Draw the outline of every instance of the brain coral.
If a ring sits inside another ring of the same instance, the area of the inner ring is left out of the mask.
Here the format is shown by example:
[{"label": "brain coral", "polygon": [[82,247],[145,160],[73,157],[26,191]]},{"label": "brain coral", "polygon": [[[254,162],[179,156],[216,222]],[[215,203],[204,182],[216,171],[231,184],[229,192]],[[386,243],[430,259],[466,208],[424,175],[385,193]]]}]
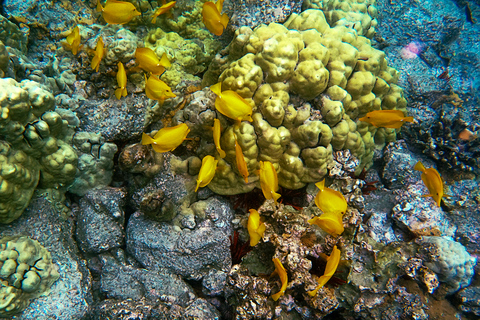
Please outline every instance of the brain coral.
[{"label": "brain coral", "polygon": [[[402,89],[395,84],[398,78],[398,72],[387,65],[384,52],[374,49],[368,38],[358,35],[356,30],[342,26],[330,28],[321,10],[310,9],[292,17],[283,25],[274,23],[259,26],[255,30],[245,27],[238,29],[232,42],[222,56],[217,55],[204,80],[204,85],[211,85],[218,80],[223,82],[222,90],[234,90],[253,105],[253,123],[243,121],[238,127],[218,112],[207,112],[201,101],[193,100],[189,107],[178,115],[177,119],[194,127],[192,118],[188,117],[188,108],[200,108],[193,113],[199,114],[205,123],[198,125],[212,125],[215,116],[221,120],[223,129],[221,145],[228,155],[219,161],[215,177],[209,185],[210,189],[221,194],[231,194],[247,192],[258,186],[258,178],[254,175],[261,161],[270,160],[276,168],[280,185],[290,189],[302,188],[307,183],[319,181],[326,175],[333,151],[349,149],[361,161],[358,171],[371,166],[375,144],[383,144],[396,138],[396,129],[378,128],[357,120],[370,111],[384,109],[398,109],[405,111],[406,104]],[[249,184],[244,183],[235,165],[234,135],[236,136],[244,154],[250,176]],[[209,142],[199,147],[198,154],[214,153],[210,135],[205,136]]]}]

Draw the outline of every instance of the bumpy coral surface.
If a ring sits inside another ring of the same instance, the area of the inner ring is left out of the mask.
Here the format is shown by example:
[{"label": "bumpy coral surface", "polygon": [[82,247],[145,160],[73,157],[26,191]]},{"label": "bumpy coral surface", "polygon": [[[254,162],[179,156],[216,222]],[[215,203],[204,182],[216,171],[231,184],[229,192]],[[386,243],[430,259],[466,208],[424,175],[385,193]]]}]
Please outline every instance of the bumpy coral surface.
[{"label": "bumpy coral surface", "polygon": [[322,9],[328,22],[332,26],[343,25],[354,29],[361,35],[371,38],[374,36],[376,27],[378,23],[376,19],[378,12],[375,4],[376,0],[305,0],[302,7],[304,9]]},{"label": "bumpy coral surface", "polygon": [[19,83],[12,79],[0,79],[0,141],[2,146],[1,157],[2,164],[1,174],[0,223],[9,223],[20,215],[28,204],[34,190],[38,183],[45,188],[69,184],[74,178],[76,172],[77,156],[72,147],[66,143],[70,138],[73,130],[68,121],[63,119],[59,113],[50,110],[54,108],[54,99],[52,94],[44,89],[36,82],[25,80]]},{"label": "bumpy coral surface", "polygon": [[[402,89],[396,85],[398,72],[388,66],[383,52],[372,48],[369,39],[358,35],[355,30],[341,26],[330,28],[321,10],[308,10],[299,15],[294,15],[283,25],[278,24],[262,25],[254,30],[244,27],[237,30],[236,35],[222,58],[219,54],[204,78],[204,84],[211,85],[218,80],[223,81],[222,90],[234,90],[254,106],[253,123],[243,121],[238,127],[218,113],[223,128],[221,144],[227,154],[226,158],[219,161],[217,174],[209,186],[213,191],[222,194],[232,194],[250,191],[258,184],[256,176],[252,176],[248,184],[244,184],[235,165],[234,137],[236,136],[244,155],[250,176],[257,170],[259,161],[271,161],[276,168],[280,185],[290,189],[298,189],[311,182],[320,181],[327,173],[327,166],[332,160],[332,152],[338,150],[348,150],[361,161],[358,171],[371,166],[375,144],[381,145],[396,139],[396,129],[377,128],[357,119],[374,110],[405,110],[406,104]],[[213,125],[214,114],[203,113],[205,122],[201,125]],[[178,121],[193,121],[179,114]],[[194,99],[192,107],[197,107]]]},{"label": "bumpy coral surface", "polygon": [[24,310],[32,299],[42,295],[48,294],[51,286],[59,277],[56,266],[52,262],[50,253],[35,240],[24,236],[20,237],[8,237],[0,239],[0,317],[4,317],[11,316]]}]

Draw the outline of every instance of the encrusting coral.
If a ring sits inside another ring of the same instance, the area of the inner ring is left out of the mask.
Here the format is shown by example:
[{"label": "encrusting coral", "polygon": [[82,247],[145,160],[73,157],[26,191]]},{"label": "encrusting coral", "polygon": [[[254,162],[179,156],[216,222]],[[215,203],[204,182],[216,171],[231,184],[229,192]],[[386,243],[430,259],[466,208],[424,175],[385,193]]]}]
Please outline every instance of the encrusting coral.
[{"label": "encrusting coral", "polygon": [[73,134],[73,126],[58,113],[50,110],[54,108],[54,99],[52,94],[44,89],[36,82],[25,80],[19,83],[12,79],[0,79],[0,107],[2,116],[0,120],[0,141],[2,145],[2,154],[1,158],[3,163],[1,171],[0,223],[8,223],[19,217],[28,204],[38,182],[44,188],[67,185],[72,182],[76,174],[77,154],[67,142]]},{"label": "encrusting coral", "polygon": [[38,242],[27,237],[23,236],[21,237],[8,237],[0,238],[0,317],[8,317],[21,312],[27,307],[31,299],[48,294],[53,283],[60,277],[56,267],[52,262],[50,253]]},{"label": "encrusting coral", "polygon": [[[212,85],[218,81],[222,81],[222,91],[233,90],[253,106],[253,123],[244,121],[239,125],[233,125],[230,120],[217,113],[223,128],[221,146],[228,156],[219,160],[217,173],[208,188],[219,194],[233,194],[247,192],[258,186],[258,178],[252,177],[247,184],[243,183],[235,164],[235,136],[242,149],[250,176],[259,168],[259,161],[271,161],[278,174],[279,185],[289,189],[299,189],[308,183],[320,181],[327,173],[327,167],[332,160],[332,152],[338,150],[348,150],[361,161],[356,172],[370,168],[375,147],[396,139],[396,129],[378,128],[357,119],[374,110],[401,110],[405,113],[406,101],[403,97],[403,90],[395,84],[398,78],[398,72],[387,65],[384,52],[374,49],[367,38],[358,35],[355,30],[342,26],[330,28],[321,10],[310,9],[292,17],[283,25],[274,23],[260,26],[254,30],[244,27],[237,30],[234,38],[226,50],[216,57],[204,78],[203,85]],[[213,126],[213,118],[204,113],[205,122],[199,124],[185,118],[190,105],[186,105],[185,110],[176,115],[177,122],[188,122],[190,127],[197,125]],[[203,146],[197,151],[200,156],[211,153],[212,148]],[[193,98],[192,108],[198,104]]]}]

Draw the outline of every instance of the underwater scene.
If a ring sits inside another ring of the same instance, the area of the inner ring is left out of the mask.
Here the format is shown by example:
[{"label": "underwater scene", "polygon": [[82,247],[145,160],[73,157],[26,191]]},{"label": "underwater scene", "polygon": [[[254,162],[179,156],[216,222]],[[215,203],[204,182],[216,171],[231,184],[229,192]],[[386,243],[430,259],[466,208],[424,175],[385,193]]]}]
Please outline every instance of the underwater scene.
[{"label": "underwater scene", "polygon": [[0,318],[22,320],[270,319],[383,320],[406,319],[480,319],[480,96],[480,0],[177,0],[4,0],[0,2]]}]

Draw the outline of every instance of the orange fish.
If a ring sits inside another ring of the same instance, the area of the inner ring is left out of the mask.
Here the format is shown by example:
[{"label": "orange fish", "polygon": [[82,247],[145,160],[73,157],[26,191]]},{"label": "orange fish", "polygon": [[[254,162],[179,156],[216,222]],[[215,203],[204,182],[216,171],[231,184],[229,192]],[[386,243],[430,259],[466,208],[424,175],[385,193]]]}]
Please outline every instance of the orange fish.
[{"label": "orange fish", "polygon": [[104,44],[103,39],[104,38],[100,37],[99,38],[96,45],[95,54],[91,62],[91,68],[97,72],[99,71],[99,66],[102,59],[104,55]]},{"label": "orange fish", "polygon": [[66,38],[67,43],[69,44],[72,52],[72,54],[77,55],[78,52],[80,48],[81,36],[80,38],[79,28],[77,25],[72,31]]},{"label": "orange fish", "polygon": [[220,14],[223,8],[223,4],[224,0],[218,0],[215,4],[209,1],[204,3],[202,13],[204,23],[208,30],[215,35],[219,36],[223,34],[223,32],[227,26],[229,21],[229,18],[226,13]]},{"label": "orange fish", "polygon": [[142,145],[152,144],[154,151],[161,153],[174,150],[185,140],[190,130],[187,124],[183,123],[176,126],[172,127],[163,128],[158,131],[153,138],[142,132]]},{"label": "orange fish", "polygon": [[155,75],[160,75],[165,71],[165,67],[170,67],[171,63],[165,53],[162,55],[161,59],[158,59],[157,55],[152,49],[146,48],[137,48],[135,53],[136,61],[141,69],[142,68],[145,72],[150,72]]},{"label": "orange fish", "polygon": [[236,164],[238,169],[240,173],[243,177],[246,183],[248,183],[248,170],[246,162],[244,157],[243,152],[241,147],[237,141],[236,136],[235,138],[235,142],[236,160]]},{"label": "orange fish", "polygon": [[403,112],[399,110],[376,110],[365,114],[367,115],[357,120],[361,121],[366,122],[371,124],[377,127],[392,128],[398,129],[406,122],[413,122],[413,117],[405,117]]},{"label": "orange fish", "polygon": [[116,77],[117,81],[118,87],[115,91],[115,95],[117,99],[121,99],[121,96],[125,97],[127,94],[126,86],[127,80],[127,78],[124,66],[123,66],[122,62],[118,62],[118,69]]},{"label": "orange fish", "polygon": [[158,16],[165,13],[170,9],[175,6],[176,2],[177,1],[172,1],[170,2],[165,4],[158,8],[152,16],[152,23],[155,23]]},{"label": "orange fish", "polygon": [[107,0],[104,8],[99,1],[101,0],[97,0],[97,11],[102,13],[104,19],[107,23],[112,24],[125,24],[132,20],[136,16],[142,15],[141,14],[132,3],[128,2],[113,0]]},{"label": "orange fish", "polygon": [[151,75],[146,81],[145,88],[145,92],[148,98],[153,100],[157,100],[162,102],[166,99],[176,97],[176,96],[172,91],[170,87],[163,81],[154,75]]},{"label": "orange fish", "polygon": [[285,269],[282,264],[278,258],[275,258],[271,260],[273,261],[275,266],[275,270],[272,275],[277,274],[279,275],[282,285],[280,291],[272,296],[272,298],[276,301],[282,296],[287,288],[288,282],[288,277]]},{"label": "orange fish", "polygon": [[319,283],[315,290],[309,291],[308,292],[309,295],[313,297],[317,294],[318,290],[326,284],[331,278],[334,274],[337,268],[340,261],[340,258],[341,252],[337,247],[336,245],[335,245],[330,256],[327,259],[327,263],[325,269],[324,275],[323,275],[318,279],[318,283]]},{"label": "orange fish", "polygon": [[440,204],[443,197],[448,195],[444,195],[444,188],[442,179],[438,171],[434,168],[425,168],[425,167],[420,160],[414,165],[414,170],[421,171],[422,173],[421,178],[430,193],[428,195],[424,195],[421,197],[432,197],[439,208]]}]

